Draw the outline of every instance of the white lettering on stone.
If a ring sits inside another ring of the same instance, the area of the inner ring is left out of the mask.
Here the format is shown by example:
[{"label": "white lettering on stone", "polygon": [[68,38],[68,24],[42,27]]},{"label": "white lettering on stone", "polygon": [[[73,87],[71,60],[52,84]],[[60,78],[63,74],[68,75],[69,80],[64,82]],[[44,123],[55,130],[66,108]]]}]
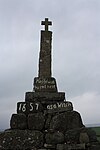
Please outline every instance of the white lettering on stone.
[{"label": "white lettering on stone", "polygon": [[55,85],[47,85],[47,88],[51,89],[55,88]]},{"label": "white lettering on stone", "polygon": [[54,80],[42,79],[36,79],[36,83],[39,84],[55,84]]},{"label": "white lettering on stone", "polygon": [[53,109],[52,106],[53,105],[47,105],[47,109]]},{"label": "white lettering on stone", "polygon": [[36,90],[49,89],[55,89],[55,85],[38,85],[34,87]]},{"label": "white lettering on stone", "polygon": [[51,109],[64,108],[70,108],[72,106],[71,103],[58,103],[58,102],[55,104],[47,105],[47,109]]},{"label": "white lettering on stone", "polygon": [[67,103],[68,108],[70,106],[72,105],[69,103]]},{"label": "white lettering on stone", "polygon": [[22,109],[23,112],[27,111],[26,110],[26,104],[27,103],[23,104]]},{"label": "white lettering on stone", "polygon": [[50,109],[50,105],[47,105],[47,109]]},{"label": "white lettering on stone", "polygon": [[31,112],[35,110],[38,110],[39,108],[39,103],[34,103],[30,102],[29,104],[27,103],[20,103],[18,106],[18,112],[23,112],[24,114],[27,110]]},{"label": "white lettering on stone", "polygon": [[39,87],[38,86],[34,86],[35,89],[38,90],[39,90]]},{"label": "white lettering on stone", "polygon": [[33,103],[30,103],[30,111],[33,111]]},{"label": "white lettering on stone", "polygon": [[19,111],[21,111],[22,105],[22,103],[20,103],[19,107]]},{"label": "white lettering on stone", "polygon": [[58,107],[59,108],[63,107],[63,104],[61,103],[57,103]]},{"label": "white lettering on stone", "polygon": [[56,103],[55,105],[54,103],[53,108],[56,109],[57,107]]},{"label": "white lettering on stone", "polygon": [[39,106],[39,104],[38,103],[34,104],[36,105],[36,110],[38,110]]},{"label": "white lettering on stone", "polygon": [[40,89],[46,89],[46,85],[42,85],[41,84]]}]

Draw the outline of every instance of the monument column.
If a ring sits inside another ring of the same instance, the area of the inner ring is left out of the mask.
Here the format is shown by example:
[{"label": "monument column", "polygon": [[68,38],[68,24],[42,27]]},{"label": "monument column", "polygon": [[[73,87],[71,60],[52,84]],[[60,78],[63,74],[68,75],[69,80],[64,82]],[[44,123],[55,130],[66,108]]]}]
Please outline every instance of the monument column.
[{"label": "monument column", "polygon": [[49,19],[47,18],[46,17],[44,22],[43,20],[40,24],[45,26],[45,30],[41,30],[41,34],[40,47],[39,60],[39,64],[38,77],[34,78],[34,86],[33,90],[36,92],[57,92],[58,90],[57,91],[56,79],[52,77],[51,64],[51,57],[52,41],[52,33],[53,32],[49,31],[48,30],[49,25],[52,25],[52,22],[47,20]]},{"label": "monument column", "polygon": [[42,20],[41,25],[45,25],[45,30],[43,31],[42,29],[41,34],[40,48],[39,63],[39,68],[38,75],[40,78],[51,77],[51,50],[52,44],[51,46],[52,40],[52,32],[50,31],[48,31],[48,26],[53,24],[51,23],[53,22],[48,21],[48,18],[45,18],[45,21],[43,21]]}]

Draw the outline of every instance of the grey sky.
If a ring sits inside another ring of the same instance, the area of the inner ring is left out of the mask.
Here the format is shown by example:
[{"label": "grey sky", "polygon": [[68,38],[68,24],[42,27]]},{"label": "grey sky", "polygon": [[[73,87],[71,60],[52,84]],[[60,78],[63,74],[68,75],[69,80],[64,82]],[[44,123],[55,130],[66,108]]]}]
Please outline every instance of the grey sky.
[{"label": "grey sky", "polygon": [[9,123],[10,119],[12,113],[16,113],[16,105],[18,101],[23,101],[24,99],[25,92],[32,91],[33,78],[37,76],[38,66],[39,42],[40,30],[44,28],[40,25],[40,21],[47,17],[53,22],[53,26],[49,29],[53,31],[53,40],[52,51],[53,55],[52,61],[53,75],[57,80],[59,91],[63,91],[66,92],[66,98],[72,101],[75,109],[81,113],[84,124],[91,123],[100,123],[99,117],[100,115],[100,49],[99,51],[100,45],[100,0],[51,0],[53,1],[47,0],[0,0],[0,128],[5,128],[9,127]]}]

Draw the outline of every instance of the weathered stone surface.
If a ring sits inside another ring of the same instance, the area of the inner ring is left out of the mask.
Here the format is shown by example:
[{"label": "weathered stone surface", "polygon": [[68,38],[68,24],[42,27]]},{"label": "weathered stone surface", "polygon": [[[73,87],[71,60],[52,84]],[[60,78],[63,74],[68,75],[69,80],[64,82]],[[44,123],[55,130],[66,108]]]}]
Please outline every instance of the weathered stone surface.
[{"label": "weathered stone surface", "polygon": [[69,130],[65,132],[65,142],[68,143],[72,144],[73,143],[79,143],[79,139],[80,133],[79,129],[72,129],[74,130]]},{"label": "weathered stone surface", "polygon": [[51,50],[52,46],[51,48],[52,36],[52,32],[50,31],[41,31],[41,40],[40,47],[39,62],[39,72],[38,76],[41,77],[51,77]]},{"label": "weathered stone surface", "polygon": [[57,115],[55,115],[52,119],[50,123],[50,129],[54,130],[63,131],[64,132],[70,129],[79,128],[83,127],[85,125],[83,125],[81,117],[79,113],[75,111],[70,111],[62,113],[61,113]]},{"label": "weathered stone surface", "polygon": [[89,149],[90,150],[100,150],[100,143],[98,142],[94,142],[90,144]]},{"label": "weathered stone surface", "polygon": [[52,119],[52,114],[47,114],[46,117],[45,125],[45,129],[50,129],[50,123]]},{"label": "weathered stone surface", "polygon": [[47,133],[45,137],[47,145],[48,144],[52,144],[63,143],[64,141],[64,134],[58,131],[53,133],[51,132],[52,133]]},{"label": "weathered stone surface", "polygon": [[29,114],[28,117],[28,128],[32,130],[42,130],[44,127],[45,119],[45,115],[44,117],[43,113],[32,113],[34,114]]},{"label": "weathered stone surface", "polygon": [[81,132],[79,138],[79,142],[82,143],[88,144],[90,142],[89,137],[87,133],[88,132]]},{"label": "weathered stone surface", "polygon": [[31,149],[35,150],[35,148],[41,148],[43,145],[43,135],[42,133],[38,131],[22,130],[10,130],[0,133],[0,145],[1,149],[0,150],[4,149],[3,148],[7,150],[27,150],[25,149],[33,150]]},{"label": "weathered stone surface", "polygon": [[64,101],[65,99],[65,93],[63,92],[57,92],[53,93],[45,92],[26,92],[25,99],[26,102],[29,102],[27,101],[32,102],[39,102],[39,100],[42,104],[42,102],[46,104],[49,104],[51,102],[52,104],[53,101],[56,102]]},{"label": "weathered stone surface", "polygon": [[27,129],[27,119],[25,114],[12,114],[11,120],[10,121],[10,125],[11,129]]},{"label": "weathered stone surface", "polygon": [[77,149],[82,150],[86,149],[85,144],[71,144],[73,145],[67,144],[57,144],[57,150],[79,150]]},{"label": "weathered stone surface", "polygon": [[90,128],[85,128],[86,131],[89,137],[90,142],[97,142],[97,139],[96,132]]}]

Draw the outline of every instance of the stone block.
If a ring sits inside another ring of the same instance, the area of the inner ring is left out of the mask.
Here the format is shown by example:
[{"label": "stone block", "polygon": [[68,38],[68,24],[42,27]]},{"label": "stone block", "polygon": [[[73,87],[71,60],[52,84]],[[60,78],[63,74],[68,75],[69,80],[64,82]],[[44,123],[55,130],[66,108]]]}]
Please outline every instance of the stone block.
[{"label": "stone block", "polygon": [[85,133],[86,131],[89,137],[90,142],[97,142],[97,138],[96,133],[93,129],[89,128],[85,128]]},{"label": "stone block", "polygon": [[70,111],[66,112],[60,113],[59,114],[54,116],[51,121],[50,124],[50,129],[54,130],[63,131],[63,132],[71,129],[80,128],[84,126],[82,122],[82,121],[81,117],[79,113],[75,111]]},{"label": "stone block", "polygon": [[69,144],[74,143],[79,143],[80,129],[79,127],[78,129],[74,129],[66,131],[65,134],[65,142],[67,143],[71,143]]},{"label": "stone block", "polygon": [[97,142],[97,139],[96,134],[92,129],[84,127],[81,128],[73,129],[72,129],[65,132],[65,139],[66,143],[78,143],[83,144],[81,143],[89,144],[87,143]]},{"label": "stone block", "polygon": [[75,111],[70,111],[66,112],[60,113],[56,115],[53,117],[52,118],[50,124],[50,129],[54,130],[55,132],[55,130],[58,131],[56,130],[64,132],[71,129],[80,128],[84,126],[82,122],[82,121],[81,117],[79,113]]},{"label": "stone block", "polygon": [[58,131],[53,133],[51,132],[52,133],[47,133],[45,137],[46,143],[49,144],[55,144],[59,143],[59,144],[64,142],[64,134]]},{"label": "stone block", "polygon": [[47,78],[49,77],[42,78],[38,77],[35,77],[34,80],[34,91],[37,92],[57,92],[57,90],[56,79],[52,77]]},{"label": "stone block", "polygon": [[89,144],[88,143],[90,142],[89,137],[87,133],[88,132],[80,132],[79,141],[81,143]]},{"label": "stone block", "polygon": [[44,117],[43,113],[32,113],[34,114],[29,114],[28,117],[28,128],[32,130],[42,130],[44,127],[45,119],[45,115]]},{"label": "stone block", "polygon": [[26,92],[25,95],[25,101],[28,102],[35,102],[37,100],[34,96],[34,93],[36,92]]},{"label": "stone block", "polygon": [[18,102],[17,105],[17,113],[23,113],[27,115],[30,113],[39,112],[43,111],[43,107],[41,103],[39,102]]},{"label": "stone block", "polygon": [[71,129],[80,128],[84,127],[80,113],[79,113],[76,111],[72,111],[72,112],[69,117],[71,117],[68,119],[72,122],[70,123],[68,128],[70,129],[71,127]]},{"label": "stone block", "polygon": [[27,103],[25,102],[18,102],[17,105],[17,111],[18,115],[19,113],[23,114],[27,114],[28,113],[27,108]]},{"label": "stone block", "polygon": [[48,104],[49,104],[49,103],[54,101],[55,102],[60,102],[65,100],[65,93],[63,92],[51,92],[53,93],[49,92],[51,93],[47,92],[26,92],[25,97],[25,101],[28,102],[39,102],[39,100],[42,104],[42,102]]},{"label": "stone block", "polygon": [[67,101],[63,101],[65,102],[57,102],[52,104],[48,104],[47,107],[47,113],[56,113],[54,112],[58,113],[61,112],[72,111],[73,110],[73,106],[71,102]]},{"label": "stone block", "polygon": [[11,120],[10,121],[10,125],[11,129],[27,129],[27,119],[25,114],[12,114]]}]

